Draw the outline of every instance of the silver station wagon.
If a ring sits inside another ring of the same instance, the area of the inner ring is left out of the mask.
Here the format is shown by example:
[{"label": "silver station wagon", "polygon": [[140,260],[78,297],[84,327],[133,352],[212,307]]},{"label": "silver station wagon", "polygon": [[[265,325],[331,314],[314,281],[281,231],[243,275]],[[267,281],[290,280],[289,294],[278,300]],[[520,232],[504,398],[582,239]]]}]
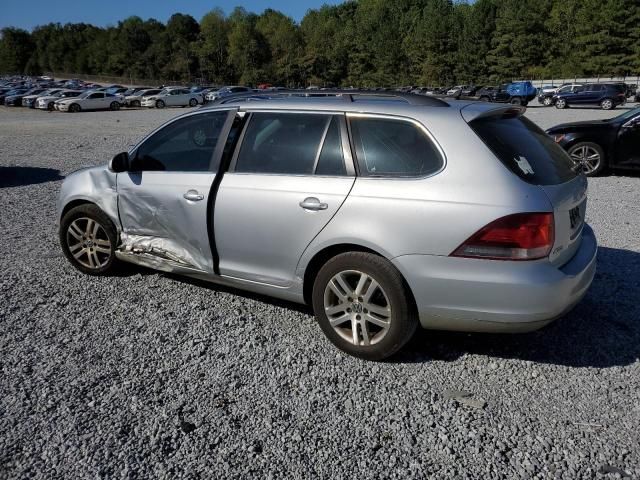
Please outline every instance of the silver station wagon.
[{"label": "silver station wagon", "polygon": [[594,277],[597,246],[593,231],[585,222],[587,182],[561,147],[523,115],[524,107],[444,100],[408,94],[337,91],[306,97],[300,92],[236,95],[176,118],[156,129],[128,152],[117,154],[108,165],[81,170],[65,178],[59,198],[60,241],[65,255],[76,268],[88,274],[108,274],[121,261],[206,280],[312,306],[322,331],[339,348],[362,359],[381,360],[395,353],[409,340],[419,323],[423,328],[483,332],[524,332],[540,328],[570,310],[584,296]]}]

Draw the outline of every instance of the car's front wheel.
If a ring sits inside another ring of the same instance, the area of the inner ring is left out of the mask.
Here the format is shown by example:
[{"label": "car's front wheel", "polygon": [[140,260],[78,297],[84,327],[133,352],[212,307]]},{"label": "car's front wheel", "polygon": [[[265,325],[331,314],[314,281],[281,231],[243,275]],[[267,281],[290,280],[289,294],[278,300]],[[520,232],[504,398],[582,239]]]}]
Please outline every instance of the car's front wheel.
[{"label": "car's front wheel", "polygon": [[567,103],[565,99],[560,98],[558,99],[557,99],[555,104],[556,108],[561,109],[563,109],[567,107]]},{"label": "car's front wheel", "polygon": [[604,152],[601,146],[592,142],[581,142],[572,146],[568,149],[568,153],[575,165],[581,169],[586,176],[595,176],[602,172],[605,167],[604,156]]},{"label": "car's front wheel", "polygon": [[189,101],[189,105],[190,107],[194,107],[198,105],[198,101],[194,98],[191,98]]},{"label": "car's front wheel", "polygon": [[73,103],[75,104],[70,105],[68,111],[73,113],[77,113],[81,111],[81,109],[80,105]]},{"label": "car's front wheel", "polygon": [[59,233],[61,246],[64,254],[73,266],[84,273],[92,275],[104,274],[113,269],[116,263],[115,252],[118,237],[116,228],[106,214],[96,206],[92,204],[84,204],[69,210],[62,218]]},{"label": "car's front wheel", "polygon": [[553,102],[551,97],[545,97],[543,100],[543,105],[546,106],[551,106]]},{"label": "car's front wheel", "polygon": [[136,100],[135,100],[130,103],[131,108],[132,107],[137,108],[141,106],[141,105],[140,101]]},{"label": "car's front wheel", "polygon": [[116,111],[120,109],[120,103],[116,101],[112,102],[111,101],[110,108],[112,111]]},{"label": "car's front wheel", "polygon": [[166,105],[164,101],[162,100],[157,100],[155,106],[156,104],[156,108],[161,109],[165,108]]},{"label": "car's front wheel", "polygon": [[357,252],[349,252],[333,257],[320,269],[313,286],[312,301],[315,314],[320,327],[332,343],[342,350],[351,355],[369,360],[382,360],[394,354],[407,343],[415,331],[418,322],[412,298],[399,271],[387,260],[371,253]]},{"label": "car's front wheel", "polygon": [[515,97],[510,100],[510,102],[511,104],[516,105],[522,105],[523,103],[522,99],[518,97]]}]

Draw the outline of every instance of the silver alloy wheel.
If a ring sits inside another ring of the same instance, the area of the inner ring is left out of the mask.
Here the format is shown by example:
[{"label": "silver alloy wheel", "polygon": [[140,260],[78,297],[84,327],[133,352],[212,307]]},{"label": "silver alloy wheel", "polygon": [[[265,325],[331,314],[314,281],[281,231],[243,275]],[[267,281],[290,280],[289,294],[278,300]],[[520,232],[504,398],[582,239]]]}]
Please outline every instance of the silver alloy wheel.
[{"label": "silver alloy wheel", "polygon": [[566,105],[566,101],[563,99],[558,99],[556,102],[556,107],[560,108],[561,109],[565,107]]},{"label": "silver alloy wheel", "polygon": [[543,101],[543,104],[546,106],[550,106],[552,103],[552,98],[550,97],[545,97]]},{"label": "silver alloy wheel", "polygon": [[87,268],[94,269],[98,269],[107,264],[111,256],[111,243],[104,228],[97,222],[93,219],[86,217],[82,217],[73,221],[69,226],[67,230],[67,245],[71,254],[79,264]]},{"label": "silver alloy wheel", "polygon": [[600,153],[595,149],[587,145],[583,145],[570,152],[570,156],[574,163],[580,166],[583,172],[588,175],[598,170],[600,166],[601,158]]},{"label": "silver alloy wheel", "polygon": [[606,99],[602,101],[601,105],[602,109],[607,110],[611,109],[613,105],[612,101],[610,99]]},{"label": "silver alloy wheel", "polygon": [[190,98],[189,104],[191,107],[195,107],[198,103],[196,99],[192,98],[191,100]]},{"label": "silver alloy wheel", "polygon": [[374,345],[382,340],[389,330],[391,323],[391,305],[387,295],[378,282],[368,274],[355,270],[346,270],[334,275],[325,287],[324,298],[324,309],[330,324],[339,336],[353,345],[364,346]]}]

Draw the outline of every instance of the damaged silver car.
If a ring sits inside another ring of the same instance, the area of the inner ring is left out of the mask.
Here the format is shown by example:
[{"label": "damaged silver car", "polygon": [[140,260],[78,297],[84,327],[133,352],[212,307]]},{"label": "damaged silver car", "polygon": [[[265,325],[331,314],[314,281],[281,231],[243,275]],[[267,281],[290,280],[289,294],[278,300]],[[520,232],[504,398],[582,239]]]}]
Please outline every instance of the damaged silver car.
[{"label": "damaged silver car", "polygon": [[597,243],[585,220],[587,183],[584,176],[575,172],[567,154],[523,115],[523,107],[449,101],[410,94],[343,92],[322,92],[322,96],[310,98],[284,93],[238,95],[174,119],[156,129],[128,152],[119,153],[107,165],[78,171],[64,180],[59,199],[60,242],[67,258],[79,270],[92,275],[108,273],[121,261],[219,283],[295,302],[311,304],[321,329],[336,346],[353,355],[376,361],[392,355],[408,341],[419,324],[424,328],[489,332],[518,332],[536,330],[570,310],[585,294],[594,277]]}]

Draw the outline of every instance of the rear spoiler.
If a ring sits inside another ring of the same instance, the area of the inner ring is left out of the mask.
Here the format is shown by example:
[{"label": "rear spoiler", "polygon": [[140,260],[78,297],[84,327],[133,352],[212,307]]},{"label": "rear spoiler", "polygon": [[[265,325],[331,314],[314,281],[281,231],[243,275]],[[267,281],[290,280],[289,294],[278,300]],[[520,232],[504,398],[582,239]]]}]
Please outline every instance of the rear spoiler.
[{"label": "rear spoiler", "polygon": [[526,111],[526,107],[518,105],[505,104],[501,105],[489,104],[482,102],[474,102],[463,107],[460,111],[462,117],[467,123],[480,118],[512,118],[522,116]]}]

